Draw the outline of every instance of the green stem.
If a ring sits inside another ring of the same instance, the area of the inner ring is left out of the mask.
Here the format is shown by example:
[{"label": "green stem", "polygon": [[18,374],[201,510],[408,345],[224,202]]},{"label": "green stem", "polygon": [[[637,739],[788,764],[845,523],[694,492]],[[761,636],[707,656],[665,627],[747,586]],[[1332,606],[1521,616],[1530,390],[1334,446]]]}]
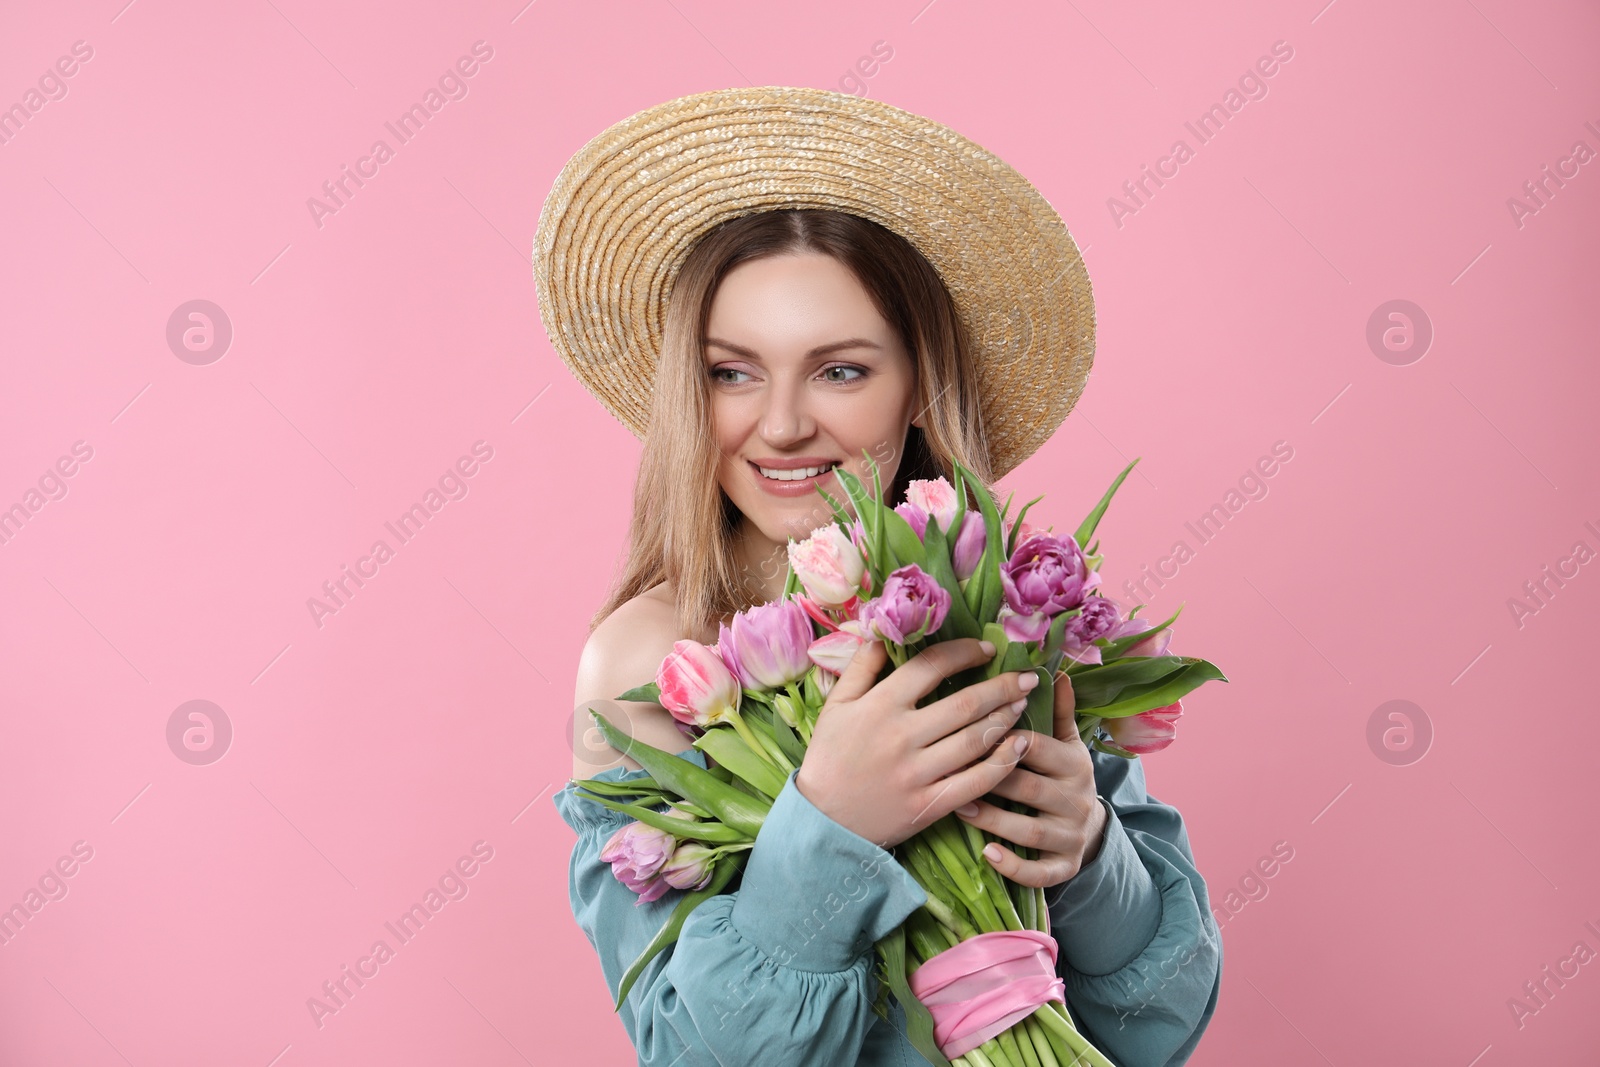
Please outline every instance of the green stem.
[{"label": "green stem", "polygon": [[[968,823],[961,822],[973,852],[977,857],[978,874],[987,891],[986,896],[995,907],[998,929],[1021,930],[1023,925],[1006,887],[1004,879],[988,860],[982,857],[982,849],[985,843],[984,832]],[[1004,912],[999,911],[998,905],[1004,903]]]},{"label": "green stem", "polygon": [[983,891],[973,877],[974,873],[963,859],[959,851],[953,847],[949,834],[942,819],[921,833],[923,837],[965,900],[975,900]]},{"label": "green stem", "polygon": [[1091,1044],[1062,1016],[1051,1010],[1035,1012],[1035,1016],[1048,1029],[1061,1038],[1071,1059],[1068,1063],[1073,1067],[1088,1065],[1092,1067],[1116,1067],[1113,1063]]},{"label": "green stem", "polygon": [[1061,1063],[1055,1052],[1055,1044],[1048,1032],[1036,1018],[1030,1015],[1021,1024],[1031,1043],[1039,1060],[1040,1067],[1061,1067]]},{"label": "green stem", "polygon": [[[1003,1031],[993,1039],[997,1041],[1010,1061],[1018,1067],[1030,1067],[1018,1042],[1014,1026]],[[1031,1067],[1038,1067],[1035,1060]]]},{"label": "green stem", "polygon": [[786,775],[795,770],[777,747],[775,742],[766,742],[757,734],[739,713],[735,712],[729,720],[736,731],[758,757],[764,755],[775,768],[780,770]]},{"label": "green stem", "polygon": [[901,850],[901,861],[923,887],[928,897],[928,909],[962,941],[980,932],[967,916],[968,908],[967,903],[951,880],[940,862],[925,843],[914,840]]}]

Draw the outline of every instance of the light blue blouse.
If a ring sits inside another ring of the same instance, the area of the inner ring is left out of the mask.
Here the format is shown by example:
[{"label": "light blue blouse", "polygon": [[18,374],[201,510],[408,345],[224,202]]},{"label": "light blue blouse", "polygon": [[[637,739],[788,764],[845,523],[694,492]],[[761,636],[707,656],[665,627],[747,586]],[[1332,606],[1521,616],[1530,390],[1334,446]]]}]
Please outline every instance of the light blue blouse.
[{"label": "light blue blouse", "polygon": [[[791,772],[729,889],[700,903],[684,924],[677,942],[651,960],[619,1012],[641,1067],[746,1067],[758,1063],[796,1066],[925,1067],[926,1061],[904,1035],[904,1014],[892,997],[887,1021],[870,1008],[879,986],[873,945],[926,901],[926,894],[891,854],[821,813],[796,787]],[[1109,816],[1096,859],[1046,894],[1069,1011],[1077,1027],[1120,1067],[1177,1067],[1189,1058],[1215,1010],[1220,984],[1222,944],[1180,814],[1147,794],[1142,762],[1093,752],[1097,789]],[[613,1001],[623,973],[666,920],[683,893],[674,889],[644,905],[597,856],[608,838],[631,818],[580,796],[570,782],[552,798],[561,816],[579,835],[570,858],[569,902],[579,925],[595,948]],[[618,765],[593,777],[625,782],[647,773]],[[705,767],[705,755],[690,747],[678,755]]]}]

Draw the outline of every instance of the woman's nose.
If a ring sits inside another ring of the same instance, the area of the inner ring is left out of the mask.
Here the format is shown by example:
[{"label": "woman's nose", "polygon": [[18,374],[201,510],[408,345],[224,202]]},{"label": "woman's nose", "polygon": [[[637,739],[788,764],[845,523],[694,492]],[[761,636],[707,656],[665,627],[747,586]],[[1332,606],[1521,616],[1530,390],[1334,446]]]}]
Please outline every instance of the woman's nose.
[{"label": "woman's nose", "polygon": [[767,403],[762,415],[760,431],[764,441],[776,448],[788,448],[811,437],[815,431],[815,422],[809,412],[802,391],[789,385],[777,385],[769,391]]}]

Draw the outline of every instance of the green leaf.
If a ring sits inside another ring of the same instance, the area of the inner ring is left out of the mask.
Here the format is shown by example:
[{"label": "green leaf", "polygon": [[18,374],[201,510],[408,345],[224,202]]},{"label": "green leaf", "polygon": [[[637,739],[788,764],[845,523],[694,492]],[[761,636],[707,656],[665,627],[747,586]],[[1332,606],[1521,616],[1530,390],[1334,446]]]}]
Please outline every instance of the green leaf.
[{"label": "green leaf", "polygon": [[995,655],[983,669],[983,680],[993,678],[1006,669],[1005,664],[1012,643],[1005,632],[1003,625],[997,622],[985,622],[982,627],[981,639],[991,642],[996,650]]},{"label": "green leaf", "polygon": [[890,988],[896,1000],[900,1003],[906,1019],[906,1037],[933,1067],[951,1067],[950,1062],[939,1049],[934,1037],[934,1023],[930,1011],[912,992],[908,982],[905,943],[905,927],[903,923],[877,943],[877,948],[882,964],[880,977]]},{"label": "green leaf", "polygon": [[1142,457],[1136,457],[1117,477],[1094,509],[1079,526],[1074,536],[1080,548],[1088,542],[1114,495],[1128,474]]},{"label": "green leaf", "polygon": [[887,558],[883,515],[890,510],[884,496],[880,478],[880,466],[863,448],[863,456],[872,476],[874,504],[870,512],[870,521],[867,525],[869,532],[869,543],[874,553],[885,557],[886,570],[890,571],[894,570],[893,561]]},{"label": "green leaf", "polygon": [[653,681],[644,685],[637,686],[614,699],[623,700],[655,703],[659,704],[660,690],[658,683]]},{"label": "green leaf", "polygon": [[718,726],[710,729],[694,742],[694,747],[711,757],[770,798],[776,798],[787,777],[770,764],[763,755],[752,752],[744,740],[731,728]]},{"label": "green leaf", "polygon": [[982,630],[969,608],[950,561],[949,546],[936,518],[929,515],[923,541],[927,556],[922,567],[950,596],[950,606],[946,616],[934,636],[939,640],[978,636]]},{"label": "green leaf", "polygon": [[771,724],[773,734],[781,752],[798,768],[804,758],[806,747],[792,728],[781,716],[774,714]]},{"label": "green leaf", "polygon": [[577,787],[608,796],[628,796],[637,798],[659,796],[662,802],[672,798],[647,775],[640,778],[621,782],[598,779],[588,779],[574,780],[573,784]]},{"label": "green leaf", "polygon": [[[874,535],[874,517],[877,506],[857,477],[842,467],[835,468],[835,474],[854,504],[866,535],[869,556],[868,565],[872,574],[875,591],[881,589],[883,581],[889,572],[877,539]],[[848,534],[848,522],[845,526]]]},{"label": "green leaf", "polygon": [[1016,520],[1013,524],[1006,548],[1006,554],[1008,559],[1015,550],[1016,543],[1019,538],[1023,521],[1028,510],[1036,503],[1043,499],[1043,495],[1035,498],[1024,505]]},{"label": "green leaf", "polygon": [[884,510],[883,517],[889,550],[899,565],[915,564],[925,569],[926,548],[906,519],[891,508]]},{"label": "green leaf", "polygon": [[1165,655],[1158,657],[1130,657],[1099,665],[1084,665],[1069,667],[1078,709],[1085,710],[1098,708],[1115,702],[1124,688],[1157,682],[1186,665],[1182,657]]},{"label": "green leaf", "polygon": [[620,1010],[632,986],[651,959],[677,940],[683,924],[692,910],[704,901],[718,894],[742,867],[742,857],[726,856],[715,865],[711,882],[703,889],[684,893],[668,919],[651,941],[625,972],[620,982],[613,1010]]},{"label": "green leaf", "polygon": [[679,838],[719,844],[745,843],[753,840],[749,835],[718,822],[710,821],[699,822],[675,817],[643,805],[622,803],[604,796],[588,794],[580,790],[578,795],[608,808],[631,816],[639,822],[670,833]]},{"label": "green leaf", "polygon": [[1064,642],[1064,631],[1070,620],[1081,614],[1081,609],[1060,613],[1053,619],[1042,649],[1036,659],[1037,664],[1049,663],[1060,651]]},{"label": "green leaf", "polygon": [[611,746],[642,765],[658,783],[713,813],[723,823],[745,832],[752,838],[757,834],[770,807],[690,761],[628,737],[591,708],[590,715]]},{"label": "green leaf", "polygon": [[834,514],[834,521],[843,527],[847,533],[852,523],[852,517],[839,501],[818,484],[817,488],[819,492],[829,504]]},{"label": "green leaf", "polygon": [[1208,681],[1217,680],[1227,682],[1226,678],[1215,665],[1200,659],[1187,659],[1187,665],[1158,682],[1147,685],[1134,686],[1124,689],[1115,703],[1091,709],[1101,718],[1124,717],[1170,705]]}]

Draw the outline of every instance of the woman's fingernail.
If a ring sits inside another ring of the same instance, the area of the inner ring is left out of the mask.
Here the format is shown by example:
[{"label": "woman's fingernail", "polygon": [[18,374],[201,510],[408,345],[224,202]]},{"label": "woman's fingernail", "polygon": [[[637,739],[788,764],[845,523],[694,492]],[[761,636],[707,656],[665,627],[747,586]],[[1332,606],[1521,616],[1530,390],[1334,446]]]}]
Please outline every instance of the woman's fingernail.
[{"label": "woman's fingernail", "polygon": [[989,860],[997,862],[1001,857],[1001,853],[1000,846],[991,842],[983,848],[983,853]]},{"label": "woman's fingernail", "polygon": [[980,643],[980,648],[985,655],[993,656],[995,652],[995,645],[991,642],[983,639]]},{"label": "woman's fingernail", "polygon": [[1032,671],[1028,671],[1019,678],[1019,688],[1026,692],[1031,690],[1037,686],[1039,679],[1038,674]]},{"label": "woman's fingernail", "polygon": [[1009,705],[1009,710],[1015,713],[1020,713],[1027,705],[1027,698],[1020,698]]},{"label": "woman's fingernail", "polygon": [[1029,745],[1029,739],[1027,735],[1019,735],[1014,739],[1013,746],[1015,750],[1019,755],[1025,753]]},{"label": "woman's fingernail", "polygon": [[970,802],[953,809],[959,814],[969,818],[976,815],[979,809],[976,803]]}]

